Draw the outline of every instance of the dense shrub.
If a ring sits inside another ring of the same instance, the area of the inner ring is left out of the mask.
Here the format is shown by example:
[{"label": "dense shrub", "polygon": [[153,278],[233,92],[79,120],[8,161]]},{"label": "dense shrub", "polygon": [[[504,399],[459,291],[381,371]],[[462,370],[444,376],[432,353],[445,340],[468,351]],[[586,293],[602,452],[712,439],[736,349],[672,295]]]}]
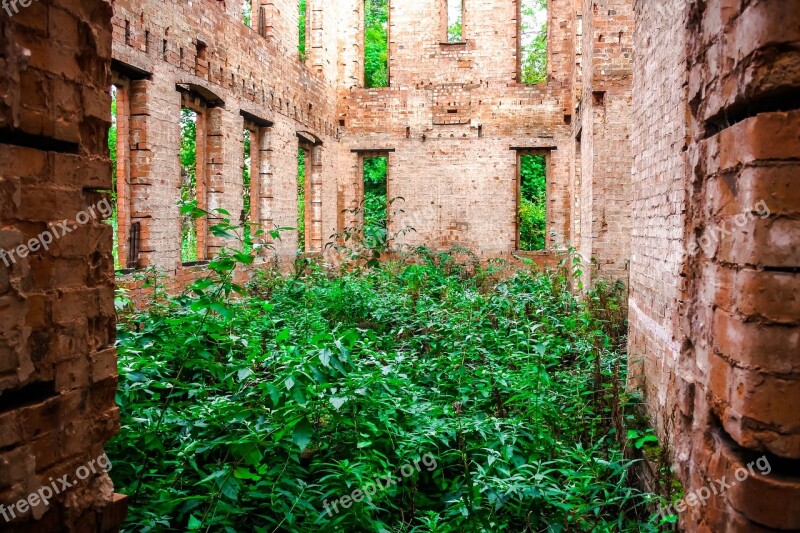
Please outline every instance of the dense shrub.
[{"label": "dense shrub", "polygon": [[[619,381],[619,341],[604,331],[597,297],[588,308],[565,291],[563,274],[517,273],[510,277],[457,262],[451,254],[420,253],[416,262],[333,276],[317,267],[290,278],[267,272],[254,281],[247,296],[234,299],[230,273],[241,253],[211,263],[219,279],[199,281],[187,295],[157,303],[146,311],[124,317],[119,333],[121,434],[107,447],[116,464],[112,472],[117,489],[132,495],[129,530],[296,531],[586,531],[639,530],[644,496],[626,484],[626,467],[610,418],[611,404],[596,400],[598,393]],[[398,477],[400,469],[427,454],[436,460],[436,469],[423,468],[366,501],[330,515],[322,504],[350,494],[380,476]]]}]

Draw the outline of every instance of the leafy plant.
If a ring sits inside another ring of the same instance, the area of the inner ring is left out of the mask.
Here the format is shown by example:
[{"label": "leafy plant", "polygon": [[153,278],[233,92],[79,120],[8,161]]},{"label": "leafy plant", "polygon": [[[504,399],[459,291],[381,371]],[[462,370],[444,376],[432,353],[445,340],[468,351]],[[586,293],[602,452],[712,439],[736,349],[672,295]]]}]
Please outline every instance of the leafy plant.
[{"label": "leafy plant", "polygon": [[[627,484],[627,461],[611,424],[613,384],[624,382],[624,361],[609,327],[601,297],[592,308],[566,292],[567,272],[510,271],[499,262],[485,267],[465,250],[443,253],[420,249],[403,261],[383,263],[380,268],[356,268],[335,275],[312,263],[295,277],[263,271],[244,287],[236,283],[235,268],[252,261],[252,255],[239,246],[224,249],[209,264],[209,274],[177,297],[158,300],[120,322],[119,340],[121,433],[108,445],[116,488],[132,496],[127,531],[385,531],[389,532],[534,531],[656,531],[644,508],[651,498]],[[438,469],[417,471],[389,489],[337,513],[327,513],[325,503],[349,494],[380,476],[393,475],[428,452],[437,459]],[[211,229],[215,235],[243,242],[242,231],[227,220]]]}]

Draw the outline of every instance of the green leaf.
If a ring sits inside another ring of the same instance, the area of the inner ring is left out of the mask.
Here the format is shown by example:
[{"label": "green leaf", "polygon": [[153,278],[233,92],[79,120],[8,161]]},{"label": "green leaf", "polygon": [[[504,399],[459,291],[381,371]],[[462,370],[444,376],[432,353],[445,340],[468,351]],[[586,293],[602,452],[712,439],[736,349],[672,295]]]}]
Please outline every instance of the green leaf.
[{"label": "green leaf", "polygon": [[301,452],[304,451],[310,442],[315,429],[305,417],[295,425],[292,437],[294,444],[297,445]]},{"label": "green leaf", "polygon": [[347,400],[347,398],[337,397],[332,397],[329,402],[333,405],[334,409],[338,411],[345,404]]},{"label": "green leaf", "polygon": [[189,521],[188,524],[188,529],[191,531],[198,530],[202,527],[202,522],[197,518],[193,515],[190,515]]}]

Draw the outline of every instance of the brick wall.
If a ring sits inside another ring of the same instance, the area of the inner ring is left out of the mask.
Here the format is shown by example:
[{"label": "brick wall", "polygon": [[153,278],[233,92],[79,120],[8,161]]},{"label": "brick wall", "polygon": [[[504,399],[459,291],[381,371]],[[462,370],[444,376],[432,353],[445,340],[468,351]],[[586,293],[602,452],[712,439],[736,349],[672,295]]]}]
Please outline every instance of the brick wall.
[{"label": "brick wall", "polygon": [[[572,90],[576,16],[572,0],[549,1],[548,81],[541,85],[529,86],[517,83],[517,4],[482,1],[466,2],[464,18],[464,43],[446,44],[444,1],[428,0],[420,2],[391,2],[390,7],[390,88],[363,89],[362,47],[344,44],[342,54],[345,77],[339,96],[339,118],[342,122],[343,168],[351,170],[340,185],[344,206],[355,207],[360,202],[361,172],[359,150],[391,150],[389,177],[390,195],[405,199],[394,206],[404,211],[390,218],[390,229],[415,228],[403,240],[409,244],[424,244],[438,249],[460,244],[487,255],[508,255],[516,250],[516,199],[517,149],[543,149],[548,155],[548,250],[563,250],[570,244],[572,163],[574,150],[571,125],[574,107]],[[360,4],[342,11],[342,27],[361,24]]]},{"label": "brick wall", "polygon": [[633,228],[631,236],[630,311],[629,349],[632,385],[644,392],[649,412],[653,414],[653,423],[661,435],[672,436],[679,430],[680,416],[676,403],[680,395],[689,395],[690,385],[676,386],[681,350],[680,318],[678,307],[684,285],[682,274],[686,219],[687,139],[687,109],[685,83],[688,78],[685,57],[685,49],[688,36],[685,29],[686,1],[672,0],[661,5],[647,1],[636,2],[636,19],[631,148],[635,155],[632,174]]},{"label": "brick wall", "polygon": [[[129,89],[131,121],[130,222],[141,224],[141,253],[137,267],[156,266],[173,280],[194,278],[180,262],[179,199],[180,175],[178,152],[180,144],[180,108],[186,105],[186,95],[202,109],[205,141],[198,140],[198,194],[201,207],[226,209],[237,222],[243,205],[243,129],[252,122],[261,128],[258,167],[252,174],[254,198],[265,229],[297,226],[297,168],[298,132],[305,132],[317,140],[314,180],[319,183],[317,197],[337,182],[336,148],[338,129],[335,119],[335,94],[331,88],[337,56],[336,17],[324,17],[317,2],[310,2],[308,58],[302,62],[298,56],[297,6],[289,1],[264,4],[270,29],[264,37],[215,0],[206,0],[189,4],[172,0],[130,1],[115,3],[113,67],[118,74],[135,80]],[[308,226],[318,228],[312,250],[321,251],[324,240],[336,231],[337,196],[330,190],[325,202],[307,200]],[[290,231],[275,243],[275,252],[266,252],[263,260],[292,259],[297,251],[297,231]],[[198,228],[199,258],[211,258],[225,241],[207,235],[207,226],[219,220],[212,215],[206,225]],[[257,9],[252,24],[258,30]],[[127,286],[136,287],[129,278]]]},{"label": "brick wall", "polygon": [[[111,4],[97,1],[79,3],[51,0],[24,6],[12,17],[0,16],[0,196],[0,247],[6,254],[0,265],[0,504],[2,531],[114,531],[124,513],[124,500],[114,495],[110,478],[97,464],[105,442],[117,431],[119,414],[114,399],[117,383],[116,356],[114,346],[115,316],[113,302],[114,279],[111,252],[111,227],[97,217],[86,218],[89,209],[108,196],[112,175],[105,145],[108,126],[111,41]],[[45,504],[42,499],[28,496],[66,475],[71,488],[55,483],[62,492]],[[71,232],[43,247],[49,238],[35,239],[63,220]]]},{"label": "brick wall", "polygon": [[[643,389],[647,408],[670,451],[687,494],[702,489],[723,476],[733,482],[728,490],[713,494],[705,505],[689,507],[681,516],[682,526],[691,531],[758,531],[800,529],[797,503],[800,487],[797,467],[800,421],[793,400],[799,389],[797,370],[800,360],[797,295],[800,286],[797,217],[800,202],[790,185],[800,147],[797,106],[800,83],[800,15],[792,2],[717,0],[690,4],[676,1],[663,5],[636,1],[637,30],[632,144],[635,156],[630,351],[637,370],[634,383]],[[761,455],[771,463],[771,473],[736,477],[736,472]]]},{"label": "brick wall", "polygon": [[[331,3],[309,2],[307,59],[298,58],[297,2],[288,0],[254,1],[252,29],[240,22],[240,13],[214,0],[203,0],[189,5],[173,0],[124,0],[115,4],[113,67],[121,95],[120,118],[122,152],[130,157],[118,165],[119,197],[130,205],[121,205],[120,258],[127,255],[125,240],[136,224],[141,245],[136,267],[157,266],[172,280],[192,278],[180,261],[178,194],[179,113],[188,96],[202,111],[205,142],[200,143],[200,205],[239,213],[242,206],[242,129],[254,119],[263,130],[254,194],[263,226],[297,226],[296,157],[298,131],[316,140],[307,222],[312,234],[307,249],[318,253],[347,222],[340,211],[360,204],[361,182],[360,153],[365,150],[390,150],[390,195],[405,198],[390,221],[391,229],[415,228],[405,242],[441,248],[462,244],[485,255],[508,255],[516,251],[517,154],[519,149],[542,150],[548,155],[548,252],[567,249],[583,231],[586,257],[596,257],[600,270],[613,277],[626,277],[629,231],[627,125],[631,29],[630,9],[623,0],[605,0],[601,9],[575,0],[551,0],[548,5],[548,80],[537,87],[518,84],[517,3],[500,8],[492,1],[472,1],[465,6],[464,44],[445,44],[443,0],[390,3],[390,88],[363,90],[363,1],[343,0]],[[296,232],[288,232],[263,261],[291,262],[297,251]],[[205,235],[214,218],[198,225],[201,258],[210,258],[224,242]],[[582,92],[591,95],[591,86],[607,95],[601,106],[577,105],[584,96],[575,90],[586,75],[591,81]],[[576,192],[575,139],[584,128],[583,187]],[[590,26],[580,47],[590,60],[582,63],[577,48],[580,17]],[[592,164],[596,137],[598,161]],[[586,213],[574,211],[580,201]]]},{"label": "brick wall", "polygon": [[631,216],[631,198],[630,189],[632,158],[629,141],[634,25],[631,0],[585,0],[581,14],[582,32],[580,75],[582,94],[576,114],[580,117],[575,134],[581,143],[580,166],[579,210],[581,242],[577,248],[584,262],[584,286],[591,286],[593,274],[612,279],[627,279],[630,254]]},{"label": "brick wall", "polygon": [[[241,23],[241,5],[213,0],[118,0],[112,17],[109,4],[41,1],[0,22],[3,73],[0,77],[0,249],[10,250],[40,234],[50,222],[72,219],[108,194],[111,184],[106,146],[111,82],[119,86],[117,191],[120,199],[120,259],[128,259],[127,238],[136,223],[141,241],[137,267],[158,266],[175,290],[204,274],[204,267],[183,265],[180,260],[179,151],[181,106],[201,112],[198,170],[201,205],[237,214],[243,209],[243,128],[253,131],[252,214],[266,228],[297,225],[297,149],[308,148],[306,248],[319,253],[334,233],[353,223],[341,211],[358,206],[363,190],[360,159],[366,154],[388,154],[390,196],[404,197],[390,217],[390,232],[413,226],[404,242],[442,248],[460,244],[486,255],[506,256],[515,251],[517,156],[521,149],[548,153],[548,251],[574,246],[597,267],[585,269],[585,279],[630,277],[630,386],[642,390],[645,406],[689,493],[765,454],[774,464],[771,475],[754,475],[680,515],[685,528],[698,531],[798,529],[800,423],[793,401],[800,391],[798,198],[795,185],[800,127],[800,20],[792,0],[708,0],[704,1],[550,0],[548,81],[535,87],[517,83],[517,5],[487,0],[466,2],[463,44],[444,44],[443,1],[392,2],[390,13],[390,88],[363,89],[363,4],[358,0],[310,1],[307,57],[297,55],[297,6],[293,0],[254,0],[253,28]],[[69,474],[102,454],[102,444],[117,429],[111,228],[93,219],[49,247],[0,266],[0,502],[15,502],[48,478]],[[21,529],[36,527],[111,530],[123,506],[105,474],[98,473],[49,506],[30,509],[17,520]],[[290,262],[297,254],[297,232],[289,232],[256,263]],[[205,234],[213,219],[199,223],[202,256],[213,256],[225,242]],[[140,302],[148,296],[140,282],[128,276],[120,279]],[[552,252],[540,261],[553,264]]]}]

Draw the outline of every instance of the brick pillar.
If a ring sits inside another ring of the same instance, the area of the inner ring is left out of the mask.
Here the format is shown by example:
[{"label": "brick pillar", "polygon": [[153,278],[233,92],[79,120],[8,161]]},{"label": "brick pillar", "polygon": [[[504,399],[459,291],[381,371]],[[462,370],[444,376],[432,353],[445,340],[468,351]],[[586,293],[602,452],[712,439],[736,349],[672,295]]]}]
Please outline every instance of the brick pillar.
[{"label": "brick pillar", "polygon": [[[718,0],[692,4],[689,15],[689,79],[688,96],[692,142],[688,150],[691,174],[687,254],[689,335],[707,394],[697,402],[709,413],[705,439],[694,438],[687,488],[695,489],[724,475],[737,481],[730,489],[712,497],[705,509],[693,510],[686,519],[688,528],[709,528],[715,531],[753,531],[760,528],[800,530],[800,476],[795,465],[800,455],[800,270],[800,196],[797,192],[800,148],[800,13],[792,0],[747,2]],[[770,471],[738,476],[759,455],[771,463]]]},{"label": "brick pillar", "polygon": [[[15,17],[0,16],[0,189],[0,417],[0,529],[16,531],[116,531],[124,514],[124,498],[114,496],[111,479],[98,463],[105,464],[104,443],[118,431],[119,413],[114,401],[117,385],[112,237],[112,228],[102,220],[98,207],[109,200],[111,172],[107,149],[107,133],[110,123],[111,4],[106,2],[53,0],[21,7]],[[44,502],[35,492],[65,475],[73,486]],[[70,232],[52,228],[64,220]],[[59,21],[48,28],[44,21]]]},{"label": "brick pillar", "polygon": [[271,128],[265,127],[259,128],[258,143],[257,149],[259,153],[258,180],[259,193],[255,200],[259,203],[259,219],[253,219],[260,223],[262,229],[267,233],[264,237],[268,242],[272,240],[268,233],[274,228],[273,184],[272,159],[272,148],[271,141],[272,135]]},{"label": "brick pillar", "polygon": [[582,236],[579,251],[584,259],[584,285],[589,288],[595,275],[615,279],[627,279],[631,229],[630,219],[632,154],[629,139],[629,127],[631,111],[633,17],[632,0],[585,1],[582,19],[582,67],[583,93],[581,104],[581,194],[580,231]]},{"label": "brick pillar", "polygon": [[150,113],[150,99],[152,88],[151,82],[144,80],[136,80],[129,83],[130,127],[129,143],[130,149],[130,190],[129,203],[131,224],[139,222],[140,226],[140,246],[141,254],[138,258],[138,267],[146,267],[152,263],[152,256],[155,252],[155,244],[151,238],[152,210],[152,201],[151,197],[153,180],[152,149],[152,143],[148,134],[151,120]]},{"label": "brick pillar", "polygon": [[117,261],[123,269],[127,261],[130,217],[130,119],[128,89],[128,83],[124,81],[115,85],[116,89],[116,110],[117,138],[116,144],[117,160],[116,166],[113,170],[116,176],[117,214],[118,229],[117,233],[118,243],[118,254]]},{"label": "brick pillar", "polygon": [[322,198],[323,146],[315,146],[308,152],[309,156],[307,163],[308,167],[307,173],[308,187],[307,186],[308,195],[306,200],[307,218],[309,224],[306,230],[307,234],[308,252],[322,252],[324,237],[322,234],[322,208],[323,200]]},{"label": "brick pillar", "polygon": [[[209,207],[209,187],[214,175],[214,163],[209,153],[215,153],[221,150],[221,135],[216,135],[214,139],[210,139],[211,110],[205,109],[197,114],[196,135],[196,195],[199,208],[207,211]],[[211,251],[211,243],[208,237],[208,229],[211,215],[196,219],[197,247],[197,257],[199,261],[205,260],[212,256]],[[180,232],[177,237],[180,239]]]}]

